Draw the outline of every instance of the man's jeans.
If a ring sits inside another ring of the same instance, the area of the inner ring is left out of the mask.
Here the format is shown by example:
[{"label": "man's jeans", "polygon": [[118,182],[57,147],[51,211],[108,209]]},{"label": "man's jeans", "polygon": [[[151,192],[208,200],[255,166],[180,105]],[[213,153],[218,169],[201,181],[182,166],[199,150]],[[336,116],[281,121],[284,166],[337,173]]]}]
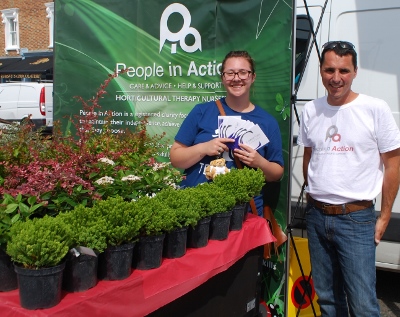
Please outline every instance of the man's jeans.
[{"label": "man's jeans", "polygon": [[318,302],[323,317],[345,317],[349,316],[362,317],[371,317],[380,316],[380,310],[376,295],[376,281],[374,232],[376,220],[374,207],[369,208],[344,215],[325,215],[321,210],[308,203],[306,214],[307,232],[314,286],[318,297]]}]

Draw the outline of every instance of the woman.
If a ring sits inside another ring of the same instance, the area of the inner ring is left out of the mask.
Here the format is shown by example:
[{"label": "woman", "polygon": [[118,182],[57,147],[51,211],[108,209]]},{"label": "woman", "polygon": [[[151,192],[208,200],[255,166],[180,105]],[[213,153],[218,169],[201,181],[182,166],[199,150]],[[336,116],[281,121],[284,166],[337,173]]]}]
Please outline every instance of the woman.
[{"label": "woman", "polygon": [[[247,167],[260,168],[264,173],[266,181],[270,182],[279,180],[283,173],[283,162],[281,136],[278,124],[274,117],[250,101],[250,89],[256,78],[254,61],[246,51],[230,51],[222,62],[221,71],[221,78],[227,94],[225,98],[220,99],[223,108],[227,116],[240,116],[242,120],[248,120],[258,124],[269,140],[267,144],[256,150],[245,144],[239,144],[240,148],[233,151],[229,149],[227,144],[235,141],[231,138],[218,138],[218,117],[220,113],[215,101],[199,104],[195,106],[184,121],[176,136],[170,152],[170,159],[173,166],[185,170],[186,178],[181,185],[191,187],[207,181],[205,174],[205,167],[218,156],[222,155],[228,168],[236,167],[233,154]],[[262,197],[256,197],[257,212],[262,216]]]}]

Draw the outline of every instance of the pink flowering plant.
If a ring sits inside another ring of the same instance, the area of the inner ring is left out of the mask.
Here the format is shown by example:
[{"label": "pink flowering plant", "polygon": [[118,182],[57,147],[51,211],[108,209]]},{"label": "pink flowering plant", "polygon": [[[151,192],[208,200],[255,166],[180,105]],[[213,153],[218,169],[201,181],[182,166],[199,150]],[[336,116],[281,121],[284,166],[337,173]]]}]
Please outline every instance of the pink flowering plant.
[{"label": "pink flowering plant", "polygon": [[[135,131],[127,130],[117,134],[113,133],[110,124],[102,125],[100,134],[96,130],[97,112],[101,108],[99,101],[106,92],[107,86],[116,75],[109,75],[92,99],[86,100],[80,97],[75,97],[82,105],[84,116],[77,115],[70,118],[66,132],[62,134],[59,123],[55,122],[52,137],[44,137],[40,131],[34,131],[28,126],[21,126],[10,132],[0,131],[0,198],[7,194],[13,197],[19,196],[22,203],[26,203],[31,197],[35,197],[35,203],[40,205],[33,213],[55,215],[62,211],[68,211],[79,205],[90,207],[98,200],[119,196],[128,201],[147,195],[151,195],[164,188],[175,188],[182,178],[182,174],[168,163],[156,162],[157,150],[156,144],[166,146],[165,134],[150,136],[146,130],[147,122],[146,117],[137,125]],[[104,122],[111,122],[111,118],[105,118]]]}]

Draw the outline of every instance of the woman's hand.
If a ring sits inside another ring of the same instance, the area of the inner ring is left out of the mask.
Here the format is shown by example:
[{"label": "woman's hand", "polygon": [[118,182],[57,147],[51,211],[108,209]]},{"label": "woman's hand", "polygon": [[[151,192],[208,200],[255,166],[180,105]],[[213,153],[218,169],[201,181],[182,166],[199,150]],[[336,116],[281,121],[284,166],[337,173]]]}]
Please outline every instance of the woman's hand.
[{"label": "woman's hand", "polygon": [[244,144],[239,144],[240,148],[234,150],[235,155],[246,165],[253,168],[259,168],[263,171],[266,181],[278,181],[282,176],[284,171],[283,167],[278,164],[274,162],[269,161],[263,157],[255,150],[249,146]]},{"label": "woman's hand", "polygon": [[224,151],[228,151],[229,150],[228,146],[224,143],[233,142],[234,142],[234,139],[226,138],[216,138],[204,143],[203,144],[204,148],[204,152],[209,156],[217,156],[221,155]]},{"label": "woman's hand", "polygon": [[235,149],[234,152],[240,160],[241,161],[246,165],[250,167],[256,168],[260,167],[260,159],[264,159],[258,152],[249,146],[244,144],[239,144],[240,148],[241,149]]},{"label": "woman's hand", "polygon": [[209,141],[191,146],[187,146],[181,143],[175,141],[172,146],[170,152],[170,160],[172,165],[177,168],[185,169],[189,168],[200,161],[204,157],[207,155],[212,157],[219,156],[225,151],[228,151],[228,146],[224,143],[234,142],[234,139],[226,138],[216,138]]}]

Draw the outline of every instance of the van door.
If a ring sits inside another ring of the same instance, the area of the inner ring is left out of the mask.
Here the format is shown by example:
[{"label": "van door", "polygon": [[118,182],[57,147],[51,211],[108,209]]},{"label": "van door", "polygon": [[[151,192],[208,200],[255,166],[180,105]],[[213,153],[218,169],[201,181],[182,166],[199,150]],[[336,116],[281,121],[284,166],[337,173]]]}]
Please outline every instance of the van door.
[{"label": "van door", "polygon": [[39,118],[43,115],[40,114],[39,103],[40,90],[38,91],[40,87],[37,85],[26,85],[22,84],[20,88],[19,98],[18,102],[17,113],[18,118],[23,118],[27,117],[31,114],[31,118]]},{"label": "van door", "polygon": [[16,110],[18,103],[18,97],[20,93],[20,86],[12,84],[0,84],[0,118],[7,120],[15,120],[18,118]]}]

